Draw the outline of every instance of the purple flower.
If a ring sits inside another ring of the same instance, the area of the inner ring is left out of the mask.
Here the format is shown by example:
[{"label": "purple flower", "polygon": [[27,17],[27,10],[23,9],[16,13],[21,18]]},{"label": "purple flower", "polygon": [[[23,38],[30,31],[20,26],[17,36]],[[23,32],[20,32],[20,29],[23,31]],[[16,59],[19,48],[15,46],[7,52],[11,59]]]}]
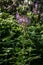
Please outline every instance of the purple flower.
[{"label": "purple flower", "polygon": [[33,13],[36,13],[36,11],[34,7],[33,9]]},{"label": "purple flower", "polygon": [[20,16],[17,12],[16,17],[17,20],[18,18],[19,20]]},{"label": "purple flower", "polygon": [[38,14],[41,12],[38,10],[35,12]]},{"label": "purple flower", "polygon": [[23,19],[21,18],[17,20],[19,21],[17,22],[22,23],[23,21]]},{"label": "purple flower", "polygon": [[30,18],[27,18],[25,19],[27,24],[30,24]]},{"label": "purple flower", "polygon": [[16,17],[16,18],[19,24],[20,22],[22,24],[23,23],[27,25],[29,22],[30,24],[30,19],[29,18],[25,16],[20,16],[17,12]]},{"label": "purple flower", "polygon": [[25,18],[23,18],[23,22],[25,22]]},{"label": "purple flower", "polygon": [[33,13],[39,14],[40,12],[40,11],[34,8],[33,9]]},{"label": "purple flower", "polygon": [[39,7],[38,6],[38,3],[35,3],[35,8]]},{"label": "purple flower", "polygon": [[30,22],[29,21],[28,18],[25,18],[26,23]]}]

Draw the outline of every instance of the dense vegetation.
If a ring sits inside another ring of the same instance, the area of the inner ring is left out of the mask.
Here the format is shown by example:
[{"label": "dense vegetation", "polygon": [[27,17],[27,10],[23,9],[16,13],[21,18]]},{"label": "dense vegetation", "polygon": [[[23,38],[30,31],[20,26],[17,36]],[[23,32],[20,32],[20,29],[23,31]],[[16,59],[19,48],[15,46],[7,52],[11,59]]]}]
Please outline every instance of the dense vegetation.
[{"label": "dense vegetation", "polygon": [[38,1],[40,0],[0,0],[0,65],[43,65],[43,0]]}]

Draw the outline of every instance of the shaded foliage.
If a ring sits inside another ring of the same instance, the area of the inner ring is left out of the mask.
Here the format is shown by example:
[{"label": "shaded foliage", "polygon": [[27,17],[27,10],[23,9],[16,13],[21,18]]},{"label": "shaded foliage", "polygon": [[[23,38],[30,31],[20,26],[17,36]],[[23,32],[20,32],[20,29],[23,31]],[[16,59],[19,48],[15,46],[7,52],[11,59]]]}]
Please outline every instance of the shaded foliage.
[{"label": "shaded foliage", "polygon": [[[0,4],[1,2],[0,7],[0,13],[1,11],[0,16],[0,65],[10,65],[8,64],[13,65],[43,65],[43,14],[42,13],[43,11],[42,6],[41,8],[42,4],[42,1],[40,0],[41,1],[37,0],[37,3],[38,2],[41,6],[39,7],[40,13],[36,13],[38,12],[34,13],[32,10],[34,5],[29,5],[28,3],[29,7],[28,9],[28,5],[26,8],[24,5],[26,4],[22,4],[25,2],[21,2],[23,0],[19,1],[16,1],[16,4],[18,5],[14,5],[12,1],[8,0],[7,1],[5,0],[2,1],[0,0]],[[19,11],[17,12],[21,15],[19,16],[24,16],[26,18],[25,16],[29,17],[30,21],[28,22],[31,22],[27,25],[24,25],[23,23],[23,25],[18,23],[18,21],[15,16],[15,15],[17,11]],[[21,3],[23,6],[20,6],[19,8],[19,3]],[[36,0],[33,0],[31,1],[35,3],[36,1]],[[4,8],[5,6],[5,10]]]}]

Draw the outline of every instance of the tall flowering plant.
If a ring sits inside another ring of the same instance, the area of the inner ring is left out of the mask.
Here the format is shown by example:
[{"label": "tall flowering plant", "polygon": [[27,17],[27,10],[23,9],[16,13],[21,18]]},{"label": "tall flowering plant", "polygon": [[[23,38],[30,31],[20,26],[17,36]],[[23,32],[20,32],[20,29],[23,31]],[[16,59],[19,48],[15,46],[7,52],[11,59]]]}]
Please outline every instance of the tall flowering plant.
[{"label": "tall flowering plant", "polygon": [[[1,13],[2,11],[7,13],[5,14],[0,13],[0,41],[1,39],[0,44],[0,51],[1,49],[0,54],[0,58],[1,56],[0,60],[0,64],[3,65],[43,65],[43,0],[11,0],[13,1],[7,0],[0,0]],[[9,15],[6,14],[9,13]],[[16,14],[16,19],[15,17]],[[7,11],[8,9],[8,13]],[[40,62],[42,63],[39,63]]]},{"label": "tall flowering plant", "polygon": [[[27,36],[26,31],[27,31],[26,28],[28,24],[29,26],[30,22],[30,18],[24,15],[20,15],[19,13],[16,13],[16,17],[18,24],[20,24],[21,25],[23,30],[22,29],[23,33],[23,39],[24,41],[26,36]],[[25,49],[24,44],[25,46],[25,41],[23,43],[23,52]]]},{"label": "tall flowering plant", "polygon": [[28,25],[30,22],[30,18],[29,18],[26,16],[25,15],[21,16],[20,16],[18,12],[16,15],[16,18],[18,22],[19,23],[24,26],[24,25]]},{"label": "tall flowering plant", "polygon": [[19,13],[16,13],[16,18],[18,22],[23,28],[23,30],[25,30],[27,25],[30,24],[30,18],[24,15],[20,16]]}]

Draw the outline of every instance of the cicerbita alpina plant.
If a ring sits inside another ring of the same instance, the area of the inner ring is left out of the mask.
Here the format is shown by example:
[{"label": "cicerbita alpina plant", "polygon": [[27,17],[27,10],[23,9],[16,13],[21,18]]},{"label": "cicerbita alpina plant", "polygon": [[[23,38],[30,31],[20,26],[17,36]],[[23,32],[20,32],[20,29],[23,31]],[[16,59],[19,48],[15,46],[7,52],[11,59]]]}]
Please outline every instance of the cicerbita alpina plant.
[{"label": "cicerbita alpina plant", "polygon": [[35,3],[32,11],[34,14],[39,14],[40,12],[38,7],[39,7],[38,3]]},{"label": "cicerbita alpina plant", "polygon": [[16,17],[17,20],[18,18],[19,20],[20,16],[17,12]]},{"label": "cicerbita alpina plant", "polygon": [[39,4],[38,6],[38,3],[36,3],[34,4],[35,8],[38,8]]},{"label": "cicerbita alpina plant", "polygon": [[16,16],[16,20],[17,18],[18,23],[24,26],[24,25],[28,25],[30,23],[30,19],[24,15],[25,16],[20,16],[17,12]]},{"label": "cicerbita alpina plant", "polygon": [[[19,15],[17,19],[18,23],[22,26],[24,33],[25,36],[27,34],[25,34],[27,26],[29,23],[30,25],[30,18],[29,18],[25,16],[21,16]],[[17,15],[16,16],[17,18]]]},{"label": "cicerbita alpina plant", "polygon": [[35,14],[39,14],[40,12],[38,9],[34,8],[33,8],[32,12]]},{"label": "cicerbita alpina plant", "polygon": [[[27,35],[26,32],[27,32],[26,28],[27,30],[27,25],[30,24],[30,18],[26,17],[28,16],[23,15],[19,15],[19,13],[17,13],[16,16],[17,22],[21,25],[23,34],[23,37],[24,41]],[[25,50],[25,46],[24,48],[25,44],[25,40],[23,43],[23,51]]]},{"label": "cicerbita alpina plant", "polygon": [[26,17],[28,16],[22,15],[24,16],[19,15],[19,13],[17,13],[16,16],[16,18],[18,22],[22,27],[24,32],[25,33],[27,25],[30,24],[30,18]]}]

